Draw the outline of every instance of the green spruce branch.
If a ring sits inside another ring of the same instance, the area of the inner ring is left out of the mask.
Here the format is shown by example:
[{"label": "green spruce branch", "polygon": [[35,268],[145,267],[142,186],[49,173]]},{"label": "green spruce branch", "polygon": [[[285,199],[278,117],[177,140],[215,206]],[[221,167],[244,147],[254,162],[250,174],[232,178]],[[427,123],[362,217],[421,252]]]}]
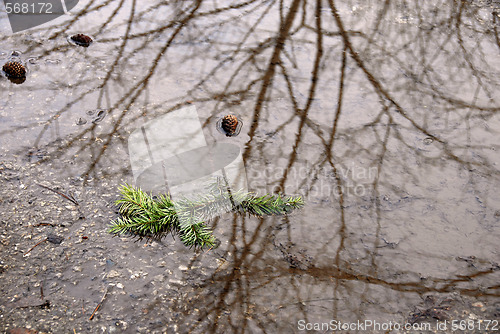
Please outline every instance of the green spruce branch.
[{"label": "green spruce branch", "polygon": [[120,192],[122,196],[116,203],[119,208],[120,217],[112,222],[108,232],[120,235],[130,235],[140,238],[154,239],[158,240],[169,234],[178,236],[187,247],[196,248],[207,246],[212,247],[216,244],[216,240],[211,229],[204,223],[225,212],[235,212],[241,214],[248,214],[256,216],[279,215],[287,214],[294,210],[302,207],[304,203],[301,197],[286,197],[280,194],[259,196],[255,194],[241,191],[232,192],[216,183],[208,194],[192,199],[181,199],[175,202],[167,194],[154,197],[139,188],[126,184],[121,187]]}]

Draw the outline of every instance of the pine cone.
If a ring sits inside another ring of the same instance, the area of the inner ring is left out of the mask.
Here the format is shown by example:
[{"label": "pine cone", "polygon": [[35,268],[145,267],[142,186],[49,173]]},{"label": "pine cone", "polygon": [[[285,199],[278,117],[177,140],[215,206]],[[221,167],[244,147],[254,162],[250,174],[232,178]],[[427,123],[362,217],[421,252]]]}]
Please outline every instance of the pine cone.
[{"label": "pine cone", "polygon": [[10,61],[3,65],[3,70],[7,76],[8,77],[14,79],[21,79],[26,77],[26,70],[23,64],[19,62],[14,61]]},{"label": "pine cone", "polygon": [[91,37],[83,34],[77,34],[70,37],[73,42],[78,45],[84,47],[88,47],[93,41]]},{"label": "pine cone", "polygon": [[236,116],[232,115],[226,115],[222,120],[221,128],[228,134],[232,134],[236,131],[238,124],[238,120]]}]

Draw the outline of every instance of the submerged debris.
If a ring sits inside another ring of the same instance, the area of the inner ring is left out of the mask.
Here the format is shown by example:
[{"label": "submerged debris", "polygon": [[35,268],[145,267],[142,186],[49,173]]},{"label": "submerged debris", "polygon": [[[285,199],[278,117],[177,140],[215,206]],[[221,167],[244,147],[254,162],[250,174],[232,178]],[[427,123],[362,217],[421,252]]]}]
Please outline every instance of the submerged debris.
[{"label": "submerged debris", "polygon": [[452,307],[454,300],[451,298],[439,299],[435,296],[427,296],[424,301],[424,309],[418,309],[410,314],[408,321],[412,324],[423,320],[434,319],[441,321],[450,319],[448,312]]},{"label": "submerged debris", "polygon": [[70,37],[71,41],[75,43],[74,44],[84,47],[88,47],[92,44],[93,40],[90,36],[83,34],[75,34]]},{"label": "submerged debris", "polygon": [[87,120],[81,117],[77,119],[76,124],[77,125],[83,125],[87,123]]},{"label": "submerged debris", "polygon": [[308,255],[305,249],[296,250],[293,243],[287,243],[283,244],[273,239],[273,243],[276,249],[278,249],[282,254],[285,261],[289,264],[290,268],[293,268],[301,270],[307,270],[313,266],[313,258]]}]

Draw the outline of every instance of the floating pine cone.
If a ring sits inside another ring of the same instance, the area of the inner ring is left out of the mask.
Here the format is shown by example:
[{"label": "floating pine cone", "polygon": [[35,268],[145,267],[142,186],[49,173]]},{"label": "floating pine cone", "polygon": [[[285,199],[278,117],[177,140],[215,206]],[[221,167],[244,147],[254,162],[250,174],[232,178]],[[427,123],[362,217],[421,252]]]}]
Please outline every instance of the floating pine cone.
[{"label": "floating pine cone", "polygon": [[240,132],[243,124],[241,120],[237,120],[239,119],[234,115],[227,115],[217,121],[217,130],[223,134],[224,134],[229,137],[233,137],[238,135]]},{"label": "floating pine cone", "polygon": [[70,37],[72,41],[76,44],[80,46],[86,47],[90,46],[90,45],[93,41],[91,37],[83,34],[77,34]]},{"label": "floating pine cone", "polygon": [[8,78],[17,79],[22,79],[26,77],[26,69],[21,62],[11,61],[3,65],[3,70],[7,76]]},{"label": "floating pine cone", "polygon": [[224,131],[229,134],[233,134],[236,130],[238,125],[238,120],[236,116],[232,115],[228,115],[223,117],[221,126]]}]

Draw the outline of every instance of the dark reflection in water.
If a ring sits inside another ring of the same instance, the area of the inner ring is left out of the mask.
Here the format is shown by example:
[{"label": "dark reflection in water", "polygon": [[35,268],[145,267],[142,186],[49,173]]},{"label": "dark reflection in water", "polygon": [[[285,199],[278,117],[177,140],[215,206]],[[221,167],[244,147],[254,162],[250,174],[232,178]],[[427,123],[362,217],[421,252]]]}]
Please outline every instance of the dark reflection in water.
[{"label": "dark reflection in water", "polygon": [[[177,317],[155,313],[142,317],[127,310],[136,322],[161,318],[183,330],[218,332],[229,330],[244,332],[296,330],[297,320],[315,321],[371,319],[402,321],[424,294],[456,292],[470,296],[499,297],[498,212],[500,208],[498,156],[500,61],[498,6],[477,1],[226,1],[108,1],[86,1],[83,10],[57,26],[34,29],[24,34],[2,37],[1,55],[20,49],[24,56],[34,58],[27,81],[17,87],[2,79],[0,134],[5,152],[46,152],[40,162],[64,175],[80,175],[88,180],[105,179],[114,183],[131,180],[126,149],[128,134],[143,123],[172,110],[194,104],[200,114],[207,141],[230,140],[242,146],[250,189],[259,192],[302,193],[308,206],[290,217],[266,219],[242,217],[215,220],[214,227],[223,244],[218,250],[170,260],[176,265],[189,258],[191,267],[199,266],[202,257],[221,262],[216,270],[192,279],[196,282],[180,289],[182,297],[174,301],[161,294],[146,307],[151,310],[164,303]],[[216,130],[216,121],[226,114],[239,114],[244,125],[238,137],[226,138]],[[66,38],[76,32],[94,36],[95,42],[85,49],[67,43]],[[102,110],[98,121],[84,122],[87,110]],[[475,256],[474,266],[458,260],[463,256]],[[163,258],[146,252],[143,257]]]}]

